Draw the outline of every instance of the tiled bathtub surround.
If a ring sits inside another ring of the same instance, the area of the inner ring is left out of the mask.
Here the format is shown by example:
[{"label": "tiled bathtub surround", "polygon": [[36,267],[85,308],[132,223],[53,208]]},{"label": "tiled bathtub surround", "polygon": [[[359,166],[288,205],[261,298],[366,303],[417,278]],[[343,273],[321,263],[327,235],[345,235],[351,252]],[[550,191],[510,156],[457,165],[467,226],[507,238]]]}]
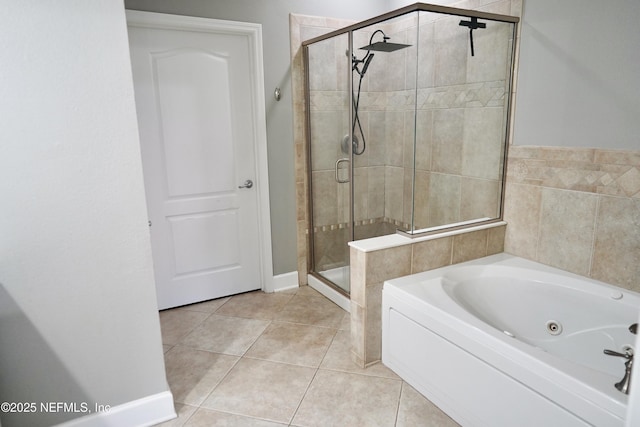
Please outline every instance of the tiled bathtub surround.
[{"label": "tiled bathtub surround", "polygon": [[366,252],[355,247],[350,247],[351,273],[351,324],[352,358],[355,363],[362,367],[380,360],[381,354],[381,313],[382,287],[385,280],[421,272],[502,252],[505,233],[505,225],[496,227],[423,241],[418,241],[396,247]]},{"label": "tiled bathtub surround", "polygon": [[631,290],[640,291],[640,151],[616,151],[597,149],[511,146],[509,152],[504,220],[508,223],[504,251]]},{"label": "tiled bathtub surround", "polygon": [[452,264],[502,251],[500,237],[504,235],[504,251],[572,272],[640,292],[640,158],[640,151],[615,151],[598,149],[510,146],[508,163],[504,213],[504,218],[508,225],[500,229],[504,234],[489,230],[486,251],[481,251],[485,241],[477,232],[454,237],[450,244],[448,238],[414,244],[410,247],[401,247],[366,253],[351,249],[352,275],[352,355],[355,362],[362,366],[379,360],[380,327],[379,323],[381,290],[384,280]]}]

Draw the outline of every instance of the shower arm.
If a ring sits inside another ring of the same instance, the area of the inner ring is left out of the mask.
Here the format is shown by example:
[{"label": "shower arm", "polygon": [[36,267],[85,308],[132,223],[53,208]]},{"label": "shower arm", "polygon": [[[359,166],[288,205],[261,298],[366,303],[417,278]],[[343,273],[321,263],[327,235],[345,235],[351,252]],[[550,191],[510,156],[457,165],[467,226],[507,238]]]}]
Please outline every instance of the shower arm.
[{"label": "shower arm", "polygon": [[[362,78],[366,72],[370,62],[374,55],[371,50],[367,50],[367,52],[363,58],[359,60],[354,54],[352,57],[352,71],[356,71]],[[369,42],[370,47],[373,43],[373,38],[377,33],[381,33],[383,37],[383,42],[386,43],[390,39],[380,28],[372,33]],[[359,64],[364,64],[362,70],[359,69]]]},{"label": "shower arm", "polygon": [[381,29],[379,29],[373,32],[371,36],[369,41],[369,45],[372,45],[374,36],[379,32],[380,33],[383,35],[383,42],[385,42],[391,38],[385,34]]}]

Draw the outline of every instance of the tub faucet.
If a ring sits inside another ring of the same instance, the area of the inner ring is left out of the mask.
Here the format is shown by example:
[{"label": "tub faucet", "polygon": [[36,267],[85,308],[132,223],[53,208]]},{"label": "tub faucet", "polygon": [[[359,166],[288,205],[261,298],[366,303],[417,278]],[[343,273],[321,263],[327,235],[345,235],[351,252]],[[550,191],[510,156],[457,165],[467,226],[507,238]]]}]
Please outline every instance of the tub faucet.
[{"label": "tub faucet", "polygon": [[628,359],[625,363],[625,373],[623,378],[613,386],[617,389],[625,394],[629,394],[631,378],[631,373],[633,365],[633,353],[631,349],[627,349],[624,353],[620,353],[612,350],[605,349],[604,354],[612,356],[621,357]]},{"label": "tub faucet", "polygon": [[633,323],[635,324],[630,325],[628,329],[633,334],[637,334],[638,323]]}]

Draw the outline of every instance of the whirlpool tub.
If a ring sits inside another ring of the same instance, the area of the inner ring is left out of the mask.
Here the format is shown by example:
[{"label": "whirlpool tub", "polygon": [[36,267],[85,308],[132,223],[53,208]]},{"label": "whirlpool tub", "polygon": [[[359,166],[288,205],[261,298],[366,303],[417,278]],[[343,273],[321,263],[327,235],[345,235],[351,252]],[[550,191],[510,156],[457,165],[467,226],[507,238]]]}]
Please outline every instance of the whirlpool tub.
[{"label": "whirlpool tub", "polygon": [[624,426],[628,396],[613,387],[625,374],[624,359],[603,354],[604,348],[622,353],[635,346],[635,336],[627,329],[639,319],[640,296],[636,293],[507,254],[493,256],[388,281],[383,286],[383,340],[382,359],[384,363],[463,426]]}]

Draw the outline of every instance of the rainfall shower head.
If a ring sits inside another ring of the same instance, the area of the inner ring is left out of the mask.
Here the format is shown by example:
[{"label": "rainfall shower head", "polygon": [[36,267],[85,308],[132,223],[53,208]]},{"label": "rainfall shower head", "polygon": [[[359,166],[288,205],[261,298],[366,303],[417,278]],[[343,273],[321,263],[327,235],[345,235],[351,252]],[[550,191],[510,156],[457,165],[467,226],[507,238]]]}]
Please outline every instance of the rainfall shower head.
[{"label": "rainfall shower head", "polygon": [[387,42],[385,37],[385,40],[381,42],[377,42],[360,48],[362,50],[381,52],[391,52],[411,46],[406,44],[392,43]]},{"label": "rainfall shower head", "polygon": [[[371,51],[386,52],[392,52],[404,48],[411,46],[411,45],[395,43],[390,43],[386,40],[390,39],[382,30],[376,30],[372,35],[369,42],[370,44],[359,49],[371,52]],[[379,42],[373,43],[373,38],[378,32],[382,33],[383,37],[383,41]]]}]

